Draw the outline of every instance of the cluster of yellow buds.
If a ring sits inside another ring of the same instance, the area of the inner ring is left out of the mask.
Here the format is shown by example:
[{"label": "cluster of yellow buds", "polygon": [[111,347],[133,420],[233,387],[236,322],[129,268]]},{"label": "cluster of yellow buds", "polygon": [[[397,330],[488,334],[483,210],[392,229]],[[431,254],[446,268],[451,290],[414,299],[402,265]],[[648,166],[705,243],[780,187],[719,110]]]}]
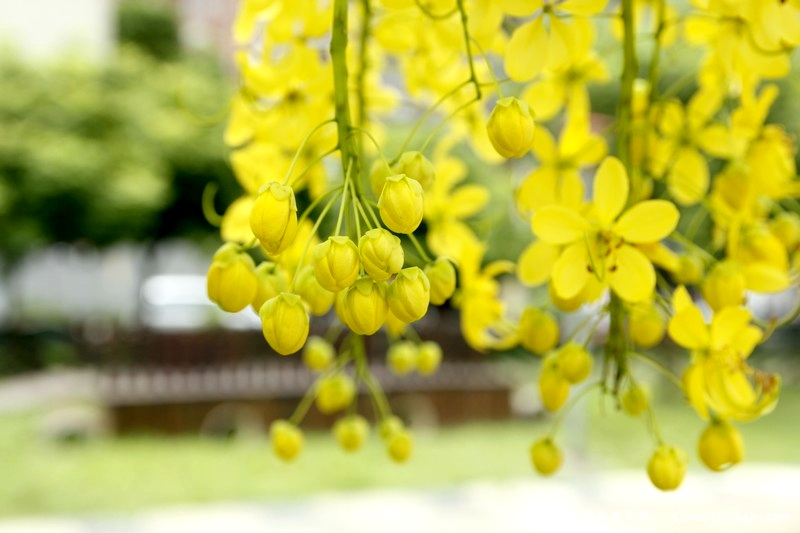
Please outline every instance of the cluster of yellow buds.
[{"label": "cluster of yellow buds", "polygon": [[[538,382],[542,406],[557,416],[553,430],[530,446],[531,465],[542,474],[555,474],[566,458],[556,443],[558,423],[587,391],[597,391],[629,416],[645,418],[655,441],[646,471],[654,486],[667,491],[679,487],[688,467],[685,453],[662,439],[639,364],[655,366],[708,425],[698,439],[698,456],[709,469],[721,471],[743,460],[744,443],[734,423],[752,421],[772,411],[780,393],[780,378],[750,367],[750,355],[775,328],[799,316],[800,306],[783,317],[759,320],[746,306],[749,293],[796,290],[800,276],[800,190],[794,158],[794,140],[779,124],[765,124],[778,89],[766,81],[790,74],[789,52],[800,43],[799,2],[626,0],[558,1],[386,0],[297,3],[277,0],[243,0],[234,33],[242,47],[236,57],[243,78],[225,138],[234,149],[231,161],[245,194],[228,208],[220,224],[224,244],[214,256],[208,274],[208,296],[227,312],[251,307],[260,315],[265,339],[281,355],[302,352],[303,363],[319,376],[292,416],[274,423],[271,432],[276,454],[290,460],[302,449],[301,421],[309,406],[339,416],[332,429],[343,450],[358,450],[370,432],[370,420],[357,410],[360,389],[371,395],[376,430],[393,460],[404,461],[412,451],[411,433],[392,411],[369,367],[363,337],[385,330],[390,340],[385,362],[396,375],[433,374],[443,361],[440,346],[417,338],[411,325],[425,316],[430,306],[449,303],[460,310],[463,339],[476,351],[517,350],[541,356]],[[680,86],[665,87],[661,58],[678,42],[704,54],[697,68],[697,91],[685,102],[676,99]],[[607,25],[620,44],[619,98],[613,111],[599,109],[588,86],[612,80],[611,67],[596,49],[596,25]],[[383,153],[396,124],[390,114],[401,106],[398,94],[425,109],[391,159]],[[690,354],[677,371],[650,351],[668,338]],[[538,302],[515,305],[503,298],[502,286],[514,275]],[[310,335],[312,317],[330,314],[338,319],[323,336]],[[504,218],[513,203],[524,224],[513,247],[516,225]],[[588,314],[572,329],[562,326],[562,316]],[[648,53],[648,79],[640,79],[639,55]],[[401,83],[387,83],[382,74],[390,70]],[[424,143],[412,144],[418,132],[428,132]],[[481,184],[476,168],[491,176]],[[513,194],[492,199],[489,191]]]}]

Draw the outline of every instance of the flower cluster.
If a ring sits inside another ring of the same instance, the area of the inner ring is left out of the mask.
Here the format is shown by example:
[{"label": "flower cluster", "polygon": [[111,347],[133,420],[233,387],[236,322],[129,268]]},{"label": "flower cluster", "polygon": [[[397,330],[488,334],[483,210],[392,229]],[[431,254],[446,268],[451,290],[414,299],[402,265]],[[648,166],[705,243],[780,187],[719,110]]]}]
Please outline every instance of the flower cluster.
[{"label": "flower cluster", "polygon": [[[234,30],[242,85],[233,102],[226,140],[232,148],[231,164],[245,193],[226,210],[220,227],[224,244],[214,256],[208,275],[208,297],[232,313],[250,306],[260,315],[267,343],[281,355],[301,352],[305,365],[320,376],[292,417],[272,424],[273,449],[284,459],[294,458],[304,442],[298,424],[312,403],[323,413],[343,413],[333,426],[337,441],[348,452],[360,448],[371,424],[357,407],[359,389],[369,392],[379,433],[391,458],[405,461],[413,448],[409,431],[394,414],[368,366],[363,337],[385,331],[390,340],[386,363],[397,375],[434,373],[443,359],[439,345],[419,340],[412,326],[435,304],[459,308],[463,338],[477,351],[516,350],[541,356],[539,387],[543,407],[558,414],[552,431],[531,444],[533,468],[544,474],[556,473],[564,459],[556,434],[561,419],[586,391],[597,391],[629,416],[646,418],[655,442],[646,472],[659,490],[677,489],[686,473],[686,453],[662,439],[638,362],[652,365],[677,386],[707,426],[698,440],[698,455],[711,470],[725,470],[743,459],[743,441],[734,423],[756,420],[776,406],[781,380],[750,365],[749,357],[774,329],[797,318],[800,307],[780,317],[757,318],[747,306],[749,294],[797,290],[800,265],[800,193],[793,136],[768,116],[779,94],[774,81],[790,74],[789,53],[800,44],[800,1],[692,0],[690,4],[660,0],[402,0],[318,1],[243,0]],[[489,236],[508,213],[521,220],[522,252]],[[668,338],[689,354],[678,370],[650,350]],[[590,89],[618,78],[616,105],[606,108]],[[505,299],[503,286],[515,282],[532,289],[521,307]],[[310,336],[311,316],[336,315],[335,326],[323,336]],[[668,76],[664,66],[689,56],[688,76]],[[410,128],[397,128],[410,109],[421,109]],[[575,327],[564,328],[569,314],[589,316]],[[608,35],[602,46],[617,53],[598,53],[599,35]]]}]

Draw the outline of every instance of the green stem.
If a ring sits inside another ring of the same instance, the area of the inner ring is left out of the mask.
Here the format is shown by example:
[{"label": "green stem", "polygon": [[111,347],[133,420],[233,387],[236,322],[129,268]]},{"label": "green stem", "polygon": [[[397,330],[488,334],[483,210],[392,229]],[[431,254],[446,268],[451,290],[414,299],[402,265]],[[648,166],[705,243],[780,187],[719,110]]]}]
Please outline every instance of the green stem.
[{"label": "green stem", "polygon": [[470,78],[476,90],[476,99],[480,100],[482,96],[481,87],[476,75],[473,57],[471,47],[471,39],[468,27],[468,19],[465,7],[464,6],[464,0],[457,0],[457,7],[461,17],[461,23],[465,42],[466,50],[470,73]]},{"label": "green stem", "polygon": [[353,175],[359,175],[360,170],[357,165],[358,153],[357,143],[354,137],[350,135],[352,124],[349,99],[349,76],[346,58],[348,39],[348,0],[334,0],[332,28],[330,50],[334,81],[334,97],[335,119],[337,125],[338,143],[341,154],[343,175],[347,173],[351,165],[356,164],[352,169]]},{"label": "green stem", "polygon": [[219,227],[223,218],[216,210],[214,206],[214,199],[219,189],[218,183],[213,182],[208,182],[203,190],[202,197],[202,210],[204,217],[208,223],[215,227]]},{"label": "green stem", "polygon": [[431,114],[449,98],[457,93],[462,88],[472,83],[472,80],[466,80],[455,87],[442,96],[430,107],[429,107],[417,121],[405,139],[398,152],[398,154],[389,164],[390,167],[395,164],[406,150],[411,141],[418,130]]},{"label": "green stem", "polygon": [[357,106],[357,119],[356,124],[360,126],[365,125],[367,121],[366,102],[366,74],[369,67],[367,55],[370,32],[370,25],[372,14],[370,0],[361,0],[362,12],[362,16],[359,47],[359,69],[356,75],[356,83],[358,99]]},{"label": "green stem", "polygon": [[[296,269],[296,273],[300,271],[303,265],[304,260],[308,253],[309,248],[323,220],[337,199],[342,193],[340,192],[330,199],[323,209],[313,226],[308,240],[305,246],[299,262]],[[293,292],[298,276],[293,276],[290,292]]]},{"label": "green stem", "polygon": [[628,173],[629,179],[633,179],[634,173],[633,163],[631,155],[631,145],[632,137],[631,127],[633,115],[633,92],[635,80],[638,73],[638,63],[635,46],[634,9],[634,0],[622,0],[622,15],[624,31],[623,44],[623,54],[624,62],[621,80],[620,94],[617,113],[618,131],[618,154]]},{"label": "green stem", "polygon": [[549,438],[554,438],[564,420],[568,414],[583,397],[596,387],[602,387],[604,382],[600,381],[588,385],[571,398],[566,406],[563,407],[559,412],[548,434]]},{"label": "green stem", "polygon": [[430,263],[434,261],[426,252],[419,242],[416,237],[413,233],[406,234],[412,243],[417,252],[418,252],[425,263]]},{"label": "green stem", "polygon": [[647,363],[657,370],[676,386],[680,390],[684,390],[680,379],[662,363],[649,355],[639,352],[633,352],[633,355],[639,359]]},{"label": "green stem", "polygon": [[667,26],[665,18],[666,14],[666,0],[656,0],[655,14],[656,20],[656,29],[654,35],[654,43],[649,66],[648,77],[650,92],[650,102],[657,102],[658,92],[658,74],[660,63],[663,34]]},{"label": "green stem", "polygon": [[334,122],[334,119],[329,119],[314,127],[306,136],[302,141],[295,153],[292,161],[283,182],[284,185],[288,184],[290,180],[295,167],[303,150],[310,139],[315,133],[327,124]]},{"label": "green stem", "polygon": [[628,372],[627,363],[627,348],[625,328],[625,312],[624,303],[620,297],[611,290],[608,308],[610,322],[608,336],[605,347],[605,352],[604,354],[606,361],[614,364],[615,370],[613,390],[615,397],[618,392],[620,383],[622,379]]}]

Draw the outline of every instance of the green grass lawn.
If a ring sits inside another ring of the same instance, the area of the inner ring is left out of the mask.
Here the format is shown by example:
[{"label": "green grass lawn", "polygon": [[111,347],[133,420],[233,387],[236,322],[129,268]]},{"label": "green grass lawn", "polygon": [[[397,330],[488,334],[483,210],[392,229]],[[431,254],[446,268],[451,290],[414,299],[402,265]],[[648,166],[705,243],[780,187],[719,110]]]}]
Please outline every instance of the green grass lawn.
[{"label": "green grass lawn", "polygon": [[[549,420],[482,423],[415,432],[416,446],[412,459],[406,465],[396,465],[387,458],[379,440],[373,436],[364,450],[352,456],[341,451],[327,433],[309,433],[303,454],[295,463],[285,464],[275,458],[264,439],[221,441],[193,436],[170,438],[152,436],[126,437],[85,443],[57,444],[37,438],[39,416],[35,413],[0,417],[0,480],[0,516],[32,514],[116,512],[161,505],[229,500],[291,498],[327,490],[343,490],[382,486],[441,486],[471,480],[535,476],[529,465],[527,452],[530,442],[547,430]],[[609,403],[602,409],[597,398],[587,397],[585,403],[567,418],[558,440],[566,449],[565,471],[587,464],[595,469],[625,467],[643,468],[654,446],[643,421],[629,418],[615,411]],[[742,428],[747,444],[747,461],[800,462],[800,429],[795,415],[800,407],[800,386],[786,390],[774,414]],[[674,399],[665,399],[657,407],[659,423],[664,439],[684,447],[690,454],[693,469],[700,468],[693,449],[703,424],[684,404]]]}]

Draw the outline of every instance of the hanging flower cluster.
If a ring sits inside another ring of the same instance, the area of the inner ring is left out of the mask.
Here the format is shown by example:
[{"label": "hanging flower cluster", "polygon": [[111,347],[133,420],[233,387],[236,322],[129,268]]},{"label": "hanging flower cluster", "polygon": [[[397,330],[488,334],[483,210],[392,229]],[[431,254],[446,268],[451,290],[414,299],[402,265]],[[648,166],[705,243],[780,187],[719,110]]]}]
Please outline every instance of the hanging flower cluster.
[{"label": "hanging flower cluster", "polygon": [[[798,315],[757,319],[746,306],[748,293],[797,290],[800,265],[800,192],[793,137],[767,116],[779,93],[772,81],[790,74],[789,54],[800,42],[800,1],[693,0],[689,6],[664,0],[301,0],[242,0],[234,30],[241,81],[225,136],[232,149],[231,164],[245,194],[229,206],[221,222],[222,244],[208,272],[208,296],[227,312],[251,307],[261,318],[265,340],[282,356],[301,352],[306,367],[320,375],[290,420],[276,420],[270,429],[276,454],[290,460],[302,450],[301,420],[313,402],[322,413],[339,413],[333,432],[345,451],[358,450],[371,428],[356,406],[359,387],[369,392],[378,430],[392,459],[407,460],[412,450],[411,434],[392,410],[367,364],[364,337],[386,332],[390,340],[386,363],[396,374],[434,374],[443,358],[438,344],[420,341],[412,326],[435,304],[457,306],[466,343],[480,351],[518,348],[542,357],[539,385],[544,408],[560,412],[553,431],[532,443],[531,464],[544,475],[557,472],[563,460],[556,433],[561,416],[588,390],[598,390],[632,417],[647,416],[655,447],[646,469],[652,483],[663,491],[678,488],[686,471],[686,453],[661,439],[647,393],[631,362],[651,362],[680,387],[693,409],[709,424],[699,439],[699,456],[710,469],[723,470],[743,459],[743,441],[735,425],[767,414],[777,403],[781,379],[751,367],[748,357],[775,329]],[[487,213],[504,202],[530,227],[529,242],[518,257],[504,257],[503,243],[487,239]],[[502,282],[515,278],[528,287],[546,287],[547,303],[516,309],[503,299]],[[677,375],[648,351],[667,336],[689,354]],[[614,116],[594,108],[588,87],[617,80]],[[488,187],[473,180],[465,159],[478,160],[506,184],[491,189],[508,197],[493,198]],[[698,58],[689,75],[672,82],[661,70],[665,60],[687,55]],[[592,316],[571,332],[562,332],[560,318],[591,306]],[[311,316],[336,316],[326,336],[309,336]],[[598,347],[591,343],[601,328],[608,331]],[[603,44],[604,54],[597,52],[599,34],[611,35]]]}]

